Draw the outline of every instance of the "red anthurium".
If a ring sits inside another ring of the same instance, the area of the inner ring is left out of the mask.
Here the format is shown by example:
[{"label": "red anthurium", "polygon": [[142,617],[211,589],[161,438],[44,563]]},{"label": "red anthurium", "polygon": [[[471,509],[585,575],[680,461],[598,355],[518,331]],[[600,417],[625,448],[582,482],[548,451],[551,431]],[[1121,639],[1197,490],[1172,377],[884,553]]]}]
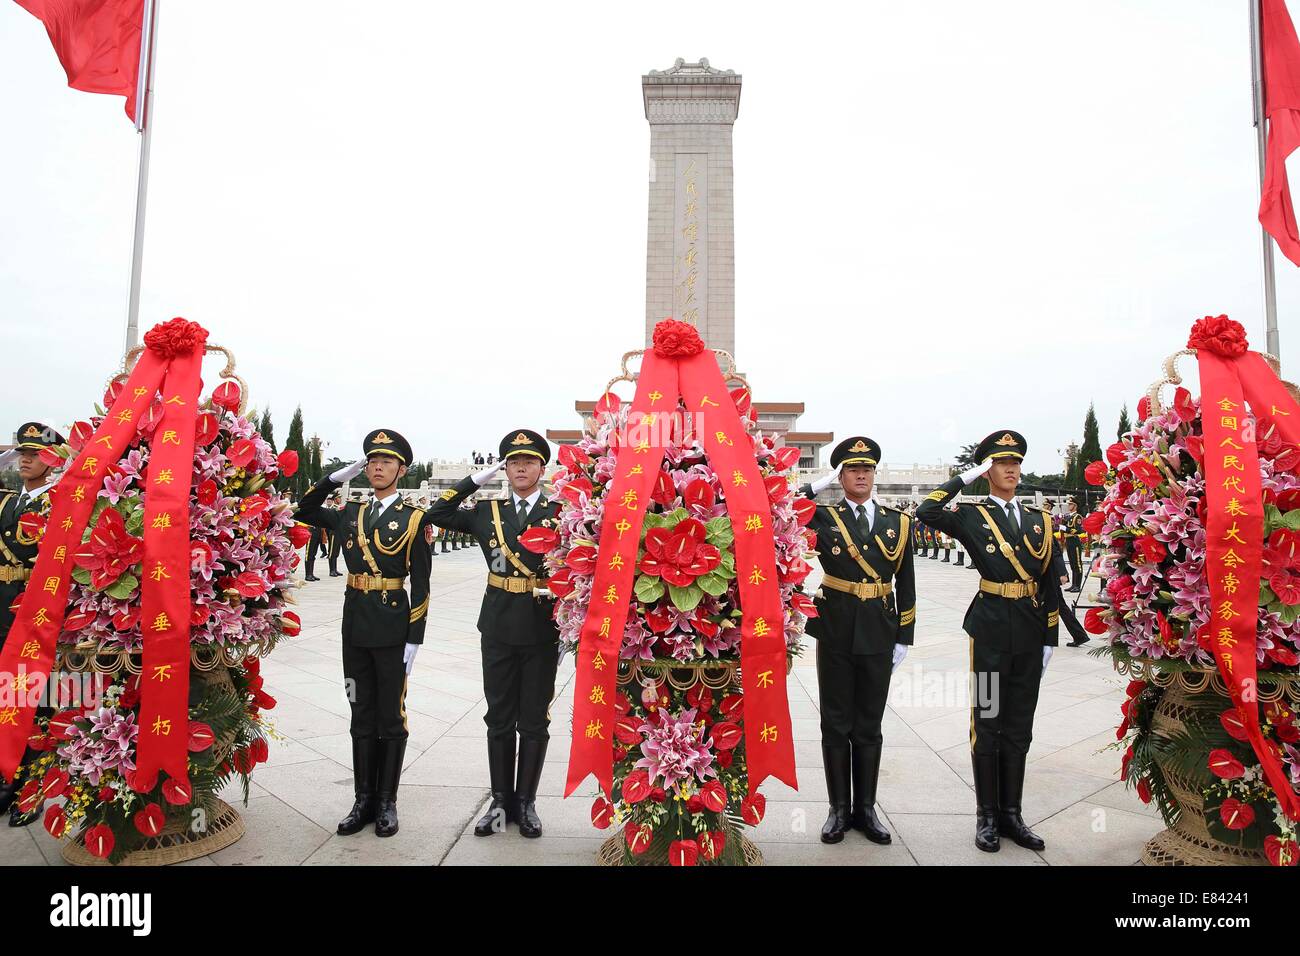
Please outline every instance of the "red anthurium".
[{"label": "red anthurium", "polygon": [[1101,531],[1105,521],[1105,515],[1102,511],[1098,510],[1090,513],[1083,519],[1082,526],[1084,532],[1092,536],[1098,535]]},{"label": "red anthurium", "polygon": [[165,813],[162,807],[156,803],[149,803],[144,808],[133,815],[132,821],[137,830],[142,834],[148,837],[156,836],[160,834],[165,824]]},{"label": "red anthurium", "polygon": [[1084,475],[1086,481],[1090,484],[1099,486],[1105,484],[1106,477],[1109,470],[1106,463],[1102,461],[1096,461],[1091,463],[1085,468]]},{"label": "red anthurium", "polygon": [[688,867],[697,865],[699,854],[699,847],[696,841],[692,839],[675,840],[670,844],[669,853],[669,865]]},{"label": "red anthurium", "polygon": [[621,400],[615,393],[607,391],[596,402],[594,411],[597,416],[608,414],[616,414],[619,410],[622,404]]},{"label": "red anthurium", "polygon": [[1264,841],[1265,854],[1273,866],[1296,866],[1300,859],[1300,848],[1294,840],[1284,840],[1275,835],[1268,835]]},{"label": "red anthurium", "polygon": [[219,433],[219,421],[216,415],[211,413],[203,413],[196,418],[195,427],[195,441],[197,446],[203,447],[215,440]]},{"label": "red anthurium", "polygon": [[1157,488],[1164,479],[1163,473],[1153,464],[1145,460],[1138,460],[1130,463],[1129,470],[1135,478],[1148,488],[1153,489]]},{"label": "red anthurium", "polygon": [[562,598],[573,592],[574,587],[571,578],[573,572],[568,568],[563,568],[550,574],[548,581],[548,588],[556,598]]},{"label": "red anthurium", "polygon": [[776,469],[780,471],[785,471],[797,465],[800,457],[800,451],[798,447],[787,445],[775,450],[772,456]]},{"label": "red anthurium", "polygon": [[795,558],[790,564],[789,568],[783,572],[779,571],[778,576],[780,583],[787,585],[797,585],[802,583],[812,571],[812,566],[801,558]]},{"label": "red anthurium", "polygon": [[277,457],[277,466],[281,475],[285,477],[289,477],[295,474],[299,467],[299,458],[297,452],[293,450],[286,450],[281,452]]},{"label": "red anthurium", "polygon": [[1271,574],[1268,578],[1268,584],[1270,588],[1281,602],[1288,605],[1300,604],[1300,576],[1289,571],[1283,570]]},{"label": "red anthurium", "polygon": [[1136,790],[1140,800],[1145,804],[1149,804],[1152,798],[1152,794],[1148,779],[1144,777],[1137,781]]},{"label": "red anthurium", "polygon": [[713,746],[718,750],[732,750],[741,742],[743,734],[739,725],[728,719],[714,724],[711,730]]},{"label": "red anthurium", "polygon": [[620,692],[616,694],[614,706],[615,712],[620,715],[625,715],[630,712],[632,705],[632,700],[625,694]]},{"label": "red anthurium", "polygon": [[1300,663],[1300,656],[1288,648],[1279,645],[1269,649],[1264,653],[1268,659],[1273,661],[1286,667],[1293,667]]},{"label": "red anthurium", "polygon": [[815,501],[801,495],[792,504],[793,509],[798,523],[801,527],[806,527],[811,521],[815,515],[816,509],[816,505]]},{"label": "red anthurium", "polygon": [[810,618],[818,616],[818,612],[814,601],[802,592],[794,592],[791,596],[791,605],[794,610]]},{"label": "red anthurium", "polygon": [[288,529],[288,537],[292,546],[296,549],[303,547],[310,542],[312,531],[310,527],[296,523]]},{"label": "red anthurium", "polygon": [[[196,491],[196,496],[199,502],[205,506],[210,507],[215,503],[218,497],[218,487],[215,481],[211,479],[205,479],[198,487]],[[299,524],[294,527],[302,527]]]},{"label": "red anthurium", "polygon": [[141,613],[141,606],[137,604],[129,607],[112,615],[111,619],[115,629],[121,632],[129,631],[134,628],[139,621]]},{"label": "red anthurium", "polygon": [[47,520],[45,516],[35,512],[24,513],[19,519],[18,526],[21,532],[27,539],[39,541],[43,536],[46,528]]},{"label": "red anthurium", "polygon": [[82,421],[74,422],[69,434],[68,443],[73,452],[79,452],[92,437],[94,433],[94,429],[88,422]]},{"label": "red anthurium", "polygon": [[624,828],[625,839],[631,852],[635,855],[639,855],[645,852],[650,846],[653,831],[650,825],[633,821],[629,821]]},{"label": "red anthurium", "polygon": [[1236,779],[1244,776],[1244,768],[1241,762],[1228,750],[1221,748],[1217,748],[1210,751],[1207,762],[1209,770],[1221,779]]},{"label": "red anthurium", "polygon": [[621,790],[623,799],[630,804],[638,803],[649,796],[651,789],[647,772],[643,770],[635,770],[624,779]]},{"label": "red anthurium", "polygon": [[715,813],[721,813],[727,806],[727,795],[724,785],[717,779],[706,782],[700,789],[699,793],[704,806],[708,810]]},{"label": "red anthurium", "polygon": [[1195,461],[1199,464],[1204,461],[1204,441],[1200,436],[1190,435],[1185,438],[1187,450]]},{"label": "red anthurium", "polygon": [[559,532],[551,528],[539,526],[532,526],[519,535],[517,539],[521,545],[529,551],[536,554],[545,554],[557,546],[560,540]]},{"label": "red anthurium", "polygon": [[1197,412],[1195,403],[1189,391],[1179,386],[1175,391],[1174,402],[1174,407],[1180,420],[1184,422],[1191,422],[1196,418]]},{"label": "red anthurium", "polygon": [[667,471],[661,469],[657,474],[651,495],[653,501],[667,507],[671,506],[677,496],[675,485],[671,476]]},{"label": "red anthurium", "polygon": [[558,462],[573,474],[579,474],[585,466],[591,464],[591,457],[584,451],[575,445],[566,444],[560,446],[557,452]]},{"label": "red anthurium", "polygon": [[238,468],[245,468],[252,462],[256,455],[256,446],[251,439],[240,439],[232,444],[227,453],[228,460]]},{"label": "red anthurium", "polygon": [[611,825],[614,811],[614,804],[602,794],[594,802],[591,809],[591,822],[597,829],[606,829]]},{"label": "red anthurium", "polygon": [[51,719],[47,729],[50,734],[60,740],[69,740],[75,729],[75,722],[82,717],[80,711],[70,709],[59,712]]},{"label": "red anthurium", "polygon": [[256,598],[266,593],[268,587],[267,583],[259,573],[251,571],[246,571],[238,575],[234,580],[234,589],[244,598]]},{"label": "red anthurium", "polygon": [[565,559],[565,563],[571,570],[580,574],[590,574],[594,572],[596,564],[596,548],[585,545],[580,545],[570,549]]},{"label": "red anthurium", "polygon": [[165,799],[173,805],[187,805],[193,800],[193,789],[188,779],[184,778],[169,777],[162,785],[162,792]]},{"label": "red anthurium", "polygon": [[215,740],[215,735],[209,724],[199,721],[189,721],[187,747],[190,752],[201,752],[212,746]]},{"label": "red anthurium", "polygon": [[692,619],[692,628],[698,633],[706,637],[714,637],[720,632],[721,627],[718,623],[711,621],[706,618],[700,618],[698,619]]},{"label": "red anthurium", "polygon": [[1274,457],[1274,465],[1277,470],[1292,472],[1300,465],[1300,448],[1289,444],[1283,444],[1280,450]]},{"label": "red anthurium", "polygon": [[[718,710],[722,717],[729,720],[739,720],[743,712],[743,696],[739,694],[733,694],[724,697],[719,701]],[[716,735],[717,729],[715,725],[714,732]]]},{"label": "red anthurium", "polygon": [[97,613],[93,612],[78,611],[69,613],[65,618],[63,626],[64,631],[73,632],[80,630],[92,622],[97,618]]},{"label": "red anthurium", "polygon": [[708,712],[712,705],[712,691],[701,682],[694,685],[687,691],[686,698],[688,704],[700,714]]},{"label": "red anthurium", "polygon": [[777,503],[784,501],[789,497],[792,489],[787,479],[778,475],[771,475],[764,479],[764,486],[770,500]]},{"label": "red anthurium", "polygon": [[42,780],[40,791],[42,800],[50,800],[59,797],[66,791],[70,778],[67,771],[56,766],[49,769]]},{"label": "red anthurium", "polygon": [[67,827],[67,820],[62,805],[55,805],[47,808],[43,823],[46,830],[56,839],[61,839]]},{"label": "red anthurium", "polygon": [[590,480],[584,476],[580,476],[569,481],[560,488],[558,492],[559,496],[574,506],[581,506],[583,501],[591,498],[594,486]]},{"label": "red anthurium", "polygon": [[103,395],[102,400],[102,404],[105,409],[110,409],[123,390],[124,386],[124,380],[116,380],[110,383]]},{"label": "red anthurium", "polygon": [[1165,545],[1150,535],[1143,535],[1135,539],[1134,544],[1135,551],[1142,556],[1143,561],[1157,564],[1167,556],[1167,549]]},{"label": "red anthurium", "polygon": [[249,744],[248,749],[251,757],[255,763],[265,763],[269,758],[269,746],[265,737],[255,737]]},{"label": "red anthurium", "polygon": [[200,627],[208,621],[211,616],[211,609],[209,604],[192,604],[190,624],[195,628]]},{"label": "red anthurium", "polygon": [[1220,817],[1225,827],[1231,830],[1241,830],[1251,825],[1255,819],[1255,813],[1252,807],[1234,798],[1229,797],[1224,800],[1219,809]]},{"label": "red anthurium", "polygon": [[639,567],[643,573],[660,577],[669,585],[687,587],[698,577],[715,569],[721,562],[721,554],[718,547],[705,543],[705,526],[694,518],[685,518],[672,529],[654,527],[647,532],[645,540],[645,552]]},{"label": "red anthurium", "polygon": [[298,614],[292,611],[283,611],[281,615],[281,632],[284,636],[289,637],[297,636],[301,630],[301,620]]},{"label": "red anthurium", "polygon": [[750,410],[752,403],[752,397],[749,389],[743,386],[738,386],[728,390],[738,413],[742,416],[746,415]]},{"label": "red anthurium", "polygon": [[711,509],[716,502],[716,496],[710,483],[702,478],[697,478],[688,483],[683,492],[683,502],[689,508]]},{"label": "red anthurium", "polygon": [[213,391],[211,398],[212,403],[231,412],[238,412],[242,396],[238,384],[232,381],[225,381]]},{"label": "red anthurium", "polygon": [[725,848],[726,838],[725,831],[720,830],[716,831],[705,831],[697,836],[701,854],[705,860],[712,861],[720,858]]},{"label": "red anthurium", "polygon": [[1282,528],[1273,532],[1268,538],[1268,547],[1275,550],[1292,566],[1300,564],[1300,532],[1286,528]]},{"label": "red anthurium", "polygon": [[1104,634],[1107,630],[1107,625],[1103,615],[1103,608],[1095,606],[1088,609],[1085,615],[1084,623],[1084,627],[1087,632],[1093,634]]},{"label": "red anthurium", "polygon": [[56,452],[51,449],[43,446],[38,452],[38,456],[41,461],[48,466],[54,468],[61,467],[64,463],[64,458]]},{"label": "red anthurium", "polygon": [[617,739],[629,745],[639,744],[642,738],[638,729],[642,722],[639,718],[627,715],[619,717],[615,722],[614,734]]},{"label": "red anthurium", "polygon": [[111,829],[106,824],[99,824],[89,828],[85,834],[84,840],[87,851],[97,858],[107,858],[112,852],[114,845],[114,837]]},{"label": "red anthurium", "polygon": [[1109,445],[1105,452],[1105,459],[1111,467],[1116,467],[1123,461],[1127,454],[1127,450],[1125,446],[1122,442],[1117,442]]},{"label": "red anthurium", "polygon": [[752,826],[757,826],[762,820],[765,812],[766,800],[765,796],[759,792],[741,799],[741,813],[743,821]]},{"label": "red anthurium", "polygon": [[645,612],[645,619],[646,623],[654,633],[665,633],[671,627],[672,621],[671,617],[667,610],[661,607],[657,606]]},{"label": "red anthurium", "polygon": [[74,555],[74,562],[79,566],[91,571],[91,586],[99,591],[110,585],[131,567],[143,560],[144,548],[143,539],[127,534],[122,516],[115,508],[110,507],[103,510],[89,539]]}]

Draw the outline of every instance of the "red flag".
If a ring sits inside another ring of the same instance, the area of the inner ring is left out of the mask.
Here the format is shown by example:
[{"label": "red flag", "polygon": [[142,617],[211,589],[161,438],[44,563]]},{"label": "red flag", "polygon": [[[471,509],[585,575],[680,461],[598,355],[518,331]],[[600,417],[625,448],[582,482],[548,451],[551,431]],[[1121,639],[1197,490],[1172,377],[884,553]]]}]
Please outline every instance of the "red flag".
[{"label": "red flag", "polygon": [[1284,0],[1261,0],[1261,47],[1263,59],[1264,95],[1264,111],[1269,123],[1265,177],[1261,192],[1259,219],[1263,227],[1276,241],[1283,254],[1296,265],[1300,265],[1300,235],[1291,199],[1285,160],[1300,144],[1300,44]]},{"label": "red flag", "polygon": [[83,91],[126,96],[125,111],[135,121],[144,0],[16,0],[18,4],[43,22],[61,64],[67,73],[69,87]]}]

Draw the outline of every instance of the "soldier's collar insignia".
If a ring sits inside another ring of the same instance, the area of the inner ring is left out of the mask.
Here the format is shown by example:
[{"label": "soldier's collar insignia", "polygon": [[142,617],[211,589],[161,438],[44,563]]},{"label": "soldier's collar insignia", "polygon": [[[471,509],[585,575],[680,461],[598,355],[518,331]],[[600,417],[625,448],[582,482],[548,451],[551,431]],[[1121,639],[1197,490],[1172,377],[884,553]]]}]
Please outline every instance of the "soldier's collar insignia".
[{"label": "soldier's collar insignia", "polygon": [[511,446],[526,445],[531,444],[531,439],[521,431],[515,436],[511,442]]},{"label": "soldier's collar insignia", "polygon": [[863,440],[859,439],[848,450],[851,452],[865,452],[870,450]]},{"label": "soldier's collar insignia", "polygon": [[1003,446],[1015,446],[1017,443],[1015,438],[1009,433],[1004,433],[1004,435],[995,442],[996,445]]},{"label": "soldier's collar insignia", "polygon": [[386,433],[381,431],[372,439],[372,443],[377,444],[393,444],[393,439],[389,437]]}]

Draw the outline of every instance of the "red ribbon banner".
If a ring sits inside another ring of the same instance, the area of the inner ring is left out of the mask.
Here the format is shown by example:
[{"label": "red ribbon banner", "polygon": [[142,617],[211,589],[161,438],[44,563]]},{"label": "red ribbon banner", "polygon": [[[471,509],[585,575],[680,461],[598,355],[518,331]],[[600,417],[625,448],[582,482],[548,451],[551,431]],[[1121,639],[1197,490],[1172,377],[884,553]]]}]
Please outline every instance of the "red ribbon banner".
[{"label": "red ribbon banner", "polygon": [[1201,409],[1205,458],[1207,555],[1205,564],[1211,597],[1210,636],[1217,663],[1261,767],[1284,812],[1293,820],[1300,819],[1300,803],[1278,755],[1263,737],[1259,718],[1256,656],[1259,590],[1262,567],[1263,531],[1262,488],[1255,436],[1247,430],[1247,399],[1256,416],[1275,419],[1287,440],[1300,439],[1300,428],[1287,419],[1300,419],[1300,410],[1259,355],[1245,352],[1244,329],[1224,317],[1198,321],[1188,345],[1196,348],[1201,382]]},{"label": "red ribbon banner", "polygon": [[574,697],[573,733],[565,796],[569,796],[592,773],[606,795],[613,797],[612,733],[619,652],[629,610],[644,514],[663,458],[668,419],[677,412],[679,396],[696,419],[713,470],[726,477],[728,514],[733,528],[742,612],[741,670],[744,689],[745,736],[751,795],[769,774],[796,788],[792,735],[785,681],[786,660],[783,611],[778,586],[768,498],[748,439],[713,354],[700,346],[690,354],[651,350],[644,355],[628,420],[629,438],[617,447],[615,473],[607,490],[590,605],[580,634]]},{"label": "red ribbon banner", "polygon": [[[149,469],[146,497],[145,557],[141,589],[145,666],[171,664],[175,682],[159,696],[152,681],[142,682],[142,712],[174,721],[175,733],[153,738],[142,725],[136,764],[160,766],[184,779],[187,765],[190,594],[188,512],[200,363],[207,332],[197,325],[176,318],[150,331],[145,338],[147,346],[98,428],[68,466],[52,493],[52,506],[32,574],[0,657],[0,774],[12,781],[32,731],[37,704],[54,666],[56,645],[67,610],[73,557],[80,550],[95,502],[108,471],[121,457],[162,386],[165,411],[155,433]],[[163,633],[148,626],[162,614],[175,624],[160,647],[152,646]],[[149,526],[162,514],[170,514],[171,522]]]}]

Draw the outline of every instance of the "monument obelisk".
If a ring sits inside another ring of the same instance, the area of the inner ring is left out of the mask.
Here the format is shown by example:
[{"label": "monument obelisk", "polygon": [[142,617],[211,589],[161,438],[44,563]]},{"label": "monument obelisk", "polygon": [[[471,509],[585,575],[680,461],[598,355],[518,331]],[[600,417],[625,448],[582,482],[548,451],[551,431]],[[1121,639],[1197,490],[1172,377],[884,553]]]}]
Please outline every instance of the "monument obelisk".
[{"label": "monument obelisk", "polygon": [[690,64],[679,58],[667,71],[652,70],[642,77],[644,111],[651,130],[646,272],[646,346],[656,322],[670,316],[694,325],[709,346],[735,353],[734,219],[732,129],[738,113],[742,79],[735,71],[714,69],[705,58]]},{"label": "monument obelisk", "polygon": [[[709,347],[736,354],[732,129],[738,114],[742,77],[733,70],[716,70],[705,57],[692,64],[679,57],[669,70],[652,70],[642,76],[643,109],[651,130],[646,267],[645,347],[649,348],[655,323],[669,317],[694,324]],[[803,402],[753,402],[759,428],[801,448],[800,469],[816,469],[819,449],[834,439],[831,432],[798,432],[797,419],[805,411]],[[562,443],[577,441],[582,433],[576,429],[548,429],[547,438]],[[578,400],[574,405],[589,429],[595,400]]]}]

